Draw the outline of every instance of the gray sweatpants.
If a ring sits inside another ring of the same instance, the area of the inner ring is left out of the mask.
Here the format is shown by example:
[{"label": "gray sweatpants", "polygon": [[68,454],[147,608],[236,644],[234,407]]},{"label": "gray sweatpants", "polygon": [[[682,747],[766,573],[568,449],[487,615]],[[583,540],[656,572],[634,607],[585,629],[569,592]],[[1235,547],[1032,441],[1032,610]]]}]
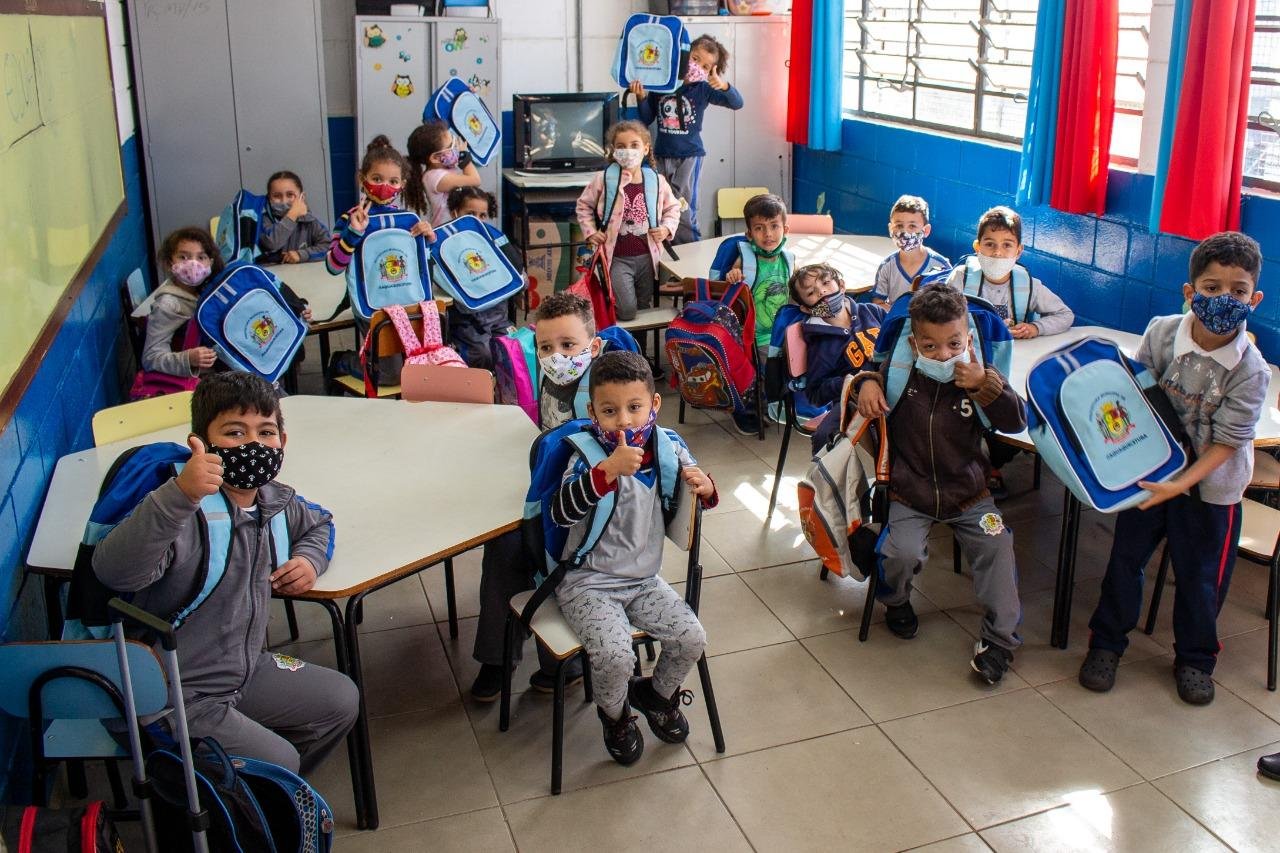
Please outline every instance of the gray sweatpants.
[{"label": "gray sweatpants", "polygon": [[283,766],[306,777],[349,732],[358,714],[359,693],[354,683],[342,673],[293,658],[263,651],[252,675],[241,692],[231,697],[198,698],[187,704],[189,730],[192,737],[213,737],[230,754],[244,755]]},{"label": "gray sweatpants", "polygon": [[699,189],[703,159],[702,155],[691,157],[662,157],[656,158],[658,172],[666,179],[674,194],[686,203],[681,212],[680,222],[672,241],[674,246],[702,239],[698,217]]},{"label": "gray sweatpants", "polygon": [[973,572],[975,594],[986,611],[979,633],[984,641],[1000,646],[1011,652],[1022,644],[1016,630],[1021,621],[1021,606],[1018,591],[1013,538],[993,500],[987,497],[954,518],[936,519],[897,501],[890,502],[888,520],[877,547],[883,583],[878,597],[888,606],[900,605],[908,602],[914,575],[922,569],[928,555],[928,538],[933,525],[940,521],[951,527]]},{"label": "gray sweatpants", "polygon": [[646,254],[637,256],[614,256],[610,265],[610,276],[616,303],[617,320],[631,320],[635,318],[639,307],[646,308],[651,306],[655,288],[655,280],[651,255]]},{"label": "gray sweatpants", "polygon": [[696,616],[682,598],[660,577],[652,577],[618,589],[606,590],[585,590],[560,606],[562,613],[581,641],[587,653],[591,669],[595,703],[612,719],[617,720],[627,698],[627,691],[635,660],[631,638],[632,626],[646,632],[662,646],[653,674],[653,687],[660,696],[669,697],[678,689],[704,652],[706,643],[705,631]]}]

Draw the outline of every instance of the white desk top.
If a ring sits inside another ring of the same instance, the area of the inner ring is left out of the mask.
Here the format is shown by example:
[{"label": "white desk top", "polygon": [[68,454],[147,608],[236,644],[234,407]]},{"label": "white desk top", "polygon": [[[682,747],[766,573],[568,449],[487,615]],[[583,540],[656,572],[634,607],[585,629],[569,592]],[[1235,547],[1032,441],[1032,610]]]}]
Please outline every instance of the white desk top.
[{"label": "white desk top", "polygon": [[502,169],[502,175],[504,180],[521,189],[581,189],[586,187],[596,172],[590,171],[583,172],[539,173],[531,173],[510,169]]},{"label": "white desk top", "polygon": [[[337,545],[330,565],[308,597],[338,598],[406,574],[467,549],[515,526],[522,514],[527,480],[528,450],[538,431],[520,408],[515,406],[424,403],[339,397],[295,396],[282,400],[288,443],[280,479],[334,514]],[[62,457],[57,465],[26,562],[32,567],[70,570],[101,479],[120,452],[131,446],[158,441],[184,442],[189,429],[183,425]],[[472,452],[478,436],[483,436],[483,453]]]},{"label": "white desk top", "polygon": [[[346,291],[346,280],[344,275],[330,275],[324,260],[295,264],[277,264],[264,267],[286,284],[300,297],[307,300],[312,313],[313,322],[321,322],[328,319],[340,303]],[[351,315],[348,307],[337,319],[350,319]]]},{"label": "white desk top", "polygon": [[[874,285],[875,272],[884,258],[897,249],[890,237],[878,235],[851,235],[845,234],[823,235],[789,234],[786,247],[795,253],[798,265],[822,262],[829,263],[842,273],[848,292],[858,293],[870,290]],[[665,252],[661,254],[661,264],[668,274],[677,278],[697,278],[707,276],[718,247],[728,237],[717,237],[674,247],[681,260],[675,262]]]}]

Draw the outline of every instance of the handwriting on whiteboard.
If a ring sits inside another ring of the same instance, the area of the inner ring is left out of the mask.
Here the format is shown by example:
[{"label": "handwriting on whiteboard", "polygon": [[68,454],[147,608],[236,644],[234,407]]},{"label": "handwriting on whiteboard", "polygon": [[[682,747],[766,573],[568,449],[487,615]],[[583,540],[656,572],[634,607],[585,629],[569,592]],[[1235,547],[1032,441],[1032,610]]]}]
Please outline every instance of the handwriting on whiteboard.
[{"label": "handwriting on whiteboard", "polygon": [[0,34],[0,85],[3,89],[3,107],[0,111],[0,150],[6,149],[42,125],[34,50],[29,25],[4,29]]},{"label": "handwriting on whiteboard", "polygon": [[146,0],[141,4],[144,17],[150,19],[157,19],[169,17],[184,19],[202,16],[210,12],[212,4],[209,0]]}]

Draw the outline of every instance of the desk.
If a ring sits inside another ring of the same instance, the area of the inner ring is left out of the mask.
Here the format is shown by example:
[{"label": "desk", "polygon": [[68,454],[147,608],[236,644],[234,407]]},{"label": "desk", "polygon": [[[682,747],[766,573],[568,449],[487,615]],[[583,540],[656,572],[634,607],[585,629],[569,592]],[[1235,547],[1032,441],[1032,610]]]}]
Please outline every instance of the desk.
[{"label": "desk", "polygon": [[[794,252],[799,265],[823,262],[830,264],[843,274],[848,293],[862,293],[872,289],[876,270],[885,257],[898,249],[889,237],[877,235],[852,235],[846,234],[822,235],[789,234],[786,248]],[[680,245],[676,247],[681,260],[675,261],[664,254],[660,263],[668,277],[683,278],[706,277],[719,246],[728,237],[718,237]]]},{"label": "desk", "polygon": [[[526,173],[512,169],[503,169],[502,173],[504,188],[519,210],[520,228],[514,228],[515,213],[509,214],[505,233],[526,254],[529,250],[530,231],[529,218],[531,205],[574,204],[596,172],[577,172],[534,174]],[[539,243],[538,248],[565,248],[573,246],[572,242]]]},{"label": "desk", "polygon": [[[409,402],[339,397],[295,396],[281,400],[289,439],[280,479],[333,512],[337,529],[334,556],[315,588],[298,599],[322,603],[331,615],[339,665],[359,686],[361,677],[357,614],[364,596],[517,527],[523,511],[529,448],[538,431],[518,407]],[[159,441],[184,442],[189,429],[182,425],[63,457],[57,464],[27,558],[28,567],[47,572],[71,572],[82,531],[103,476],[117,456],[128,447]],[[349,742],[358,826],[376,829],[378,814],[363,692],[360,713]],[[485,454],[458,452],[471,444],[475,435],[486,435]],[[352,428],[358,425],[361,441],[351,442]],[[345,617],[336,600],[346,597]]]}]

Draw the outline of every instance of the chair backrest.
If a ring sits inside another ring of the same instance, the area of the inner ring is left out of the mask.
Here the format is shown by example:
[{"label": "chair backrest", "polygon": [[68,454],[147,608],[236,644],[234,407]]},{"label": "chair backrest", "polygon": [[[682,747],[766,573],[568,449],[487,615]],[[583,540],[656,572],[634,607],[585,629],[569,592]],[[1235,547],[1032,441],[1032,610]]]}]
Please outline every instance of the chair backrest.
[{"label": "chair backrest", "polygon": [[789,214],[787,218],[787,224],[789,232],[797,234],[830,235],[834,233],[834,223],[831,214]]},{"label": "chair backrest", "polygon": [[489,404],[494,403],[494,377],[490,371],[478,368],[462,368],[449,366],[425,364],[406,364],[402,370],[400,379],[402,399],[412,402],[445,402]]},{"label": "chair backrest", "polygon": [[[12,716],[25,719],[29,714],[28,696],[30,687],[40,675],[54,668],[70,666],[86,669],[100,674],[123,693],[115,643],[111,640],[51,641],[0,644],[0,670],[5,676],[0,682],[0,709]],[[117,719],[120,714],[113,702],[101,689],[89,682],[78,678],[58,678],[45,685],[42,696],[43,712],[46,719]],[[159,661],[150,646],[130,640],[126,645],[136,707],[139,715],[154,714],[164,709],[168,701],[166,681]]]},{"label": "chair backrest", "polygon": [[[374,357],[382,358],[394,355],[403,354],[404,348],[393,323],[384,310],[378,309],[370,319],[370,333],[376,335],[372,348]],[[421,310],[417,304],[403,306],[415,333],[420,336],[422,332]],[[447,343],[449,339],[447,324],[447,302],[436,298],[435,302],[439,311],[442,328],[442,335]]]},{"label": "chair backrest", "polygon": [[129,302],[131,314],[148,296],[146,281],[141,269],[135,269],[127,277],[125,287]]},{"label": "chair backrest", "polygon": [[210,218],[209,225],[209,233],[212,235],[216,235],[218,230],[218,226],[220,222],[220,215],[215,215]]},{"label": "chair backrest", "polygon": [[803,321],[794,323],[787,327],[784,346],[785,350],[789,375],[793,378],[804,376],[807,371],[807,344],[803,335]]},{"label": "chair backrest", "polygon": [[752,197],[770,192],[767,187],[726,187],[718,189],[716,194],[717,212],[717,217],[722,220],[729,219],[743,219],[743,206]]},{"label": "chair backrest", "polygon": [[186,391],[137,401],[101,410],[94,414],[92,424],[95,447],[188,422],[190,418],[190,409],[193,392]]}]

